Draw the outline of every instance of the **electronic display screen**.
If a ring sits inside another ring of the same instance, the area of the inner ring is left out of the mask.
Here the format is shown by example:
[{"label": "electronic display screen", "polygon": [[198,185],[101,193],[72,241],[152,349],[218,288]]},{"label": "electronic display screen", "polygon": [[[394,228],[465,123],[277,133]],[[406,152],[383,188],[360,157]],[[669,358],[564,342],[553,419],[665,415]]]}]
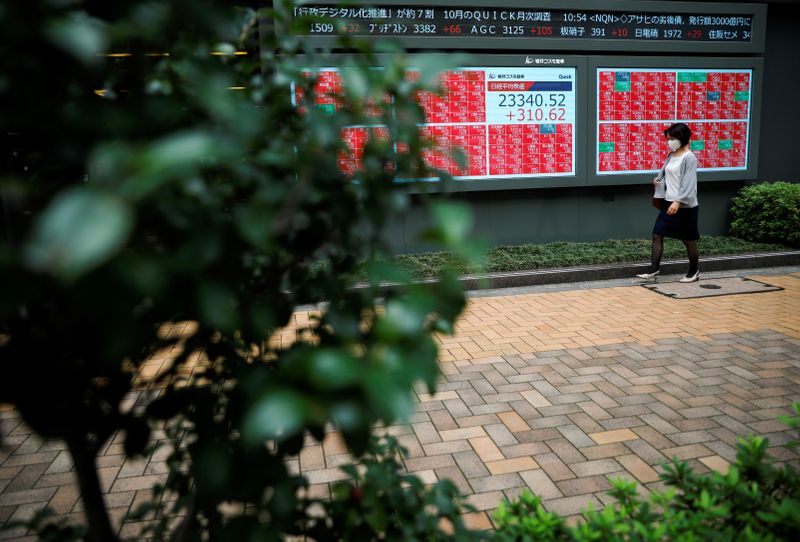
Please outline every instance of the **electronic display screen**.
[{"label": "electronic display screen", "polygon": [[[336,5],[307,4],[293,8],[292,17],[314,16],[321,19],[310,24],[302,34],[310,36],[333,35],[338,32],[354,36],[387,37],[400,36],[462,38],[481,36],[486,42],[486,47],[503,38],[526,38],[536,43],[556,39],[628,41],[709,42],[750,42],[753,37],[753,13],[728,13],[723,10],[698,13],[677,12],[670,5],[662,12],[654,11],[624,10],[610,6],[604,10],[540,7],[530,5],[523,7],[409,5],[405,6],[379,5],[368,7],[352,7]],[[301,26],[294,29],[299,33]]]},{"label": "electronic display screen", "polygon": [[[462,180],[499,178],[575,176],[576,106],[576,68],[561,66],[547,67],[467,67],[441,73],[442,94],[420,91],[415,98],[424,112],[426,122],[420,126],[421,133],[431,144],[424,152],[424,160],[431,166]],[[376,124],[345,128],[342,135],[350,151],[339,156],[339,167],[346,176],[355,176],[359,170],[364,147],[369,137],[387,137],[386,127],[379,124],[376,117]],[[336,96],[342,92],[343,78],[336,68],[326,68],[317,71],[314,105],[332,113],[341,105]],[[459,166],[453,157],[455,148],[460,148],[466,158],[466,166]],[[412,68],[405,76],[411,80],[420,77]],[[303,98],[297,89],[294,94],[297,104]]]},{"label": "electronic display screen", "polygon": [[684,122],[693,131],[689,147],[698,159],[698,169],[706,171],[730,171],[747,169],[751,126],[753,75],[752,69],[626,68],[597,68],[596,154],[596,174],[601,175],[627,174],[656,171],[662,166],[668,152],[663,131],[674,122]]}]

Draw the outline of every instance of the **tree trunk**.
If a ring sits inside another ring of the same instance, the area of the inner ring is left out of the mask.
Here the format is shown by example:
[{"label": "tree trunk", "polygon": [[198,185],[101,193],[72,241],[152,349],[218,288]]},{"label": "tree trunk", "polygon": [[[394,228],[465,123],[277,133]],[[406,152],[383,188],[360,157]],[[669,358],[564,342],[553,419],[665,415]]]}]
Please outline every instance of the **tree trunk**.
[{"label": "tree trunk", "polygon": [[119,540],[112,528],[103,497],[97,472],[94,452],[89,444],[81,435],[67,441],[76,471],[89,530],[88,538],[89,542],[113,542]]}]

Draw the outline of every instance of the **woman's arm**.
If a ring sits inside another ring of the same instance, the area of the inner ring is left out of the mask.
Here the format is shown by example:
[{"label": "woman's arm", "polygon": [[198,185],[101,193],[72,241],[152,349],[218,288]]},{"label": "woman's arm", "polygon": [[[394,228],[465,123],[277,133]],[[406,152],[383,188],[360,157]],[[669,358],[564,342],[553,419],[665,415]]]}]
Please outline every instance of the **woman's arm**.
[{"label": "woman's arm", "polygon": [[678,195],[677,193],[676,201],[692,206],[696,204],[697,194],[697,157],[690,152],[684,159],[682,166],[682,174],[679,180]]}]

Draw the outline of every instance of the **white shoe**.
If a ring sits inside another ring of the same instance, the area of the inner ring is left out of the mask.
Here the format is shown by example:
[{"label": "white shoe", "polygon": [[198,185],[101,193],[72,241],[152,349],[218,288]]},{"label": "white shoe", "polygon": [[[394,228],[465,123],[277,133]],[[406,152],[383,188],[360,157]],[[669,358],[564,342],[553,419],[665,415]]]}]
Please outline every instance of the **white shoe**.
[{"label": "white shoe", "polygon": [[652,279],[659,275],[661,270],[657,270],[651,273],[646,273],[638,274],[635,276],[641,279]]},{"label": "white shoe", "polygon": [[679,282],[683,283],[687,283],[694,282],[699,280],[699,271],[697,271],[694,275],[685,277],[680,279]]}]

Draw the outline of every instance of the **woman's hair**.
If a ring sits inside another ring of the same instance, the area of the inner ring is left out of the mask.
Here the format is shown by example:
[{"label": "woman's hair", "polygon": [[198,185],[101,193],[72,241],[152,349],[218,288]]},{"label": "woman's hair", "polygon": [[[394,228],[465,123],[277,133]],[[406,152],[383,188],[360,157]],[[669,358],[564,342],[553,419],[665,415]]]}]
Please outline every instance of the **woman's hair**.
[{"label": "woman's hair", "polygon": [[668,128],[663,132],[665,136],[670,136],[679,140],[682,146],[687,145],[690,139],[692,132],[686,124],[682,123],[675,123]]}]

